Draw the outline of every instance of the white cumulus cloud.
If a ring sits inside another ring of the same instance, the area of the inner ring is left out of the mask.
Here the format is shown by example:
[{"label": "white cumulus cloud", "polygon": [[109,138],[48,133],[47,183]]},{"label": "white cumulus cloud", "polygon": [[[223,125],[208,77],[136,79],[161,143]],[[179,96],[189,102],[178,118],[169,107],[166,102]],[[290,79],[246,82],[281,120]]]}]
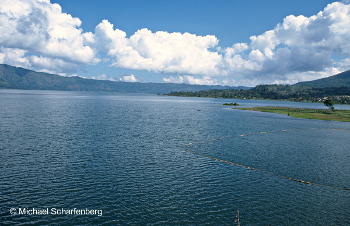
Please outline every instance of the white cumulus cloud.
[{"label": "white cumulus cloud", "polygon": [[28,67],[30,64],[29,60],[25,57],[25,55],[27,52],[28,51],[16,48],[8,48],[0,47],[0,63],[4,63],[15,66],[21,66]]},{"label": "white cumulus cloud", "polygon": [[[219,40],[214,36],[198,36],[187,33],[170,33],[161,31],[153,32],[147,29],[141,29],[127,39],[126,33],[118,29],[114,29],[112,24],[105,20],[96,27],[95,34],[91,34],[91,43],[101,50],[107,51],[109,56],[114,59],[113,66],[138,70],[146,70],[166,74],[177,74],[181,76],[165,78],[164,81],[184,82],[194,84],[201,82],[205,84],[228,81],[252,81],[260,83],[279,81],[288,83],[292,81],[297,82],[307,78],[312,79],[318,78],[335,66],[331,54],[337,54],[343,56],[350,56],[350,29],[350,6],[339,2],[334,2],[316,15],[309,17],[288,15],[281,24],[277,24],[275,28],[260,35],[250,37],[251,43],[237,43],[227,48],[218,47]],[[214,76],[220,77],[215,81],[208,79]],[[344,60],[343,64],[348,63]]]},{"label": "white cumulus cloud", "polygon": [[[130,36],[106,20],[101,21],[92,32],[82,32],[80,19],[62,12],[60,5],[51,3],[47,0],[2,0],[0,10],[0,63],[6,63],[12,65],[64,73],[72,73],[80,66],[95,64],[99,63],[98,55],[107,56],[102,62],[109,62],[114,67],[137,70],[145,70],[170,76],[163,79],[164,82],[171,82],[197,84],[210,84],[253,85],[261,83],[292,83],[324,77],[350,68],[350,5],[348,0],[329,4],[321,11],[315,15],[308,17],[301,15],[290,15],[285,17],[282,23],[278,24],[270,30],[250,37],[250,43],[234,43],[229,47],[219,47],[219,40],[213,35],[200,36],[196,34],[160,31],[152,31],[146,28],[140,29]],[[120,80],[134,82],[139,80],[133,75],[126,75]],[[103,79],[103,72],[95,78]]]},{"label": "white cumulus cloud", "polygon": [[146,28],[139,30],[133,34],[130,38],[126,38],[126,33],[118,29],[114,29],[112,24],[105,19],[95,28],[95,34],[89,33],[89,43],[98,49],[103,51],[107,51],[109,56],[114,60],[113,66],[123,68],[139,70],[146,70],[159,73],[190,74],[219,74],[218,66],[221,62],[222,56],[215,52],[208,50],[218,45],[218,39],[214,36],[209,35],[205,36],[197,36],[193,34],[185,33],[171,33],[160,31],[154,33]]},{"label": "white cumulus cloud", "polygon": [[126,75],[124,75],[121,79],[120,77],[120,81],[127,82],[138,82],[138,79],[134,76],[136,75],[130,74]]},{"label": "white cumulus cloud", "polygon": [[107,75],[103,74],[97,76],[93,76],[90,78],[97,80],[105,80],[114,81],[118,81],[116,79],[108,77]]},{"label": "white cumulus cloud", "polygon": [[[245,57],[241,54],[236,54],[231,51],[226,51],[224,59],[225,66],[224,68],[230,76],[234,77],[237,73],[243,75],[247,79],[254,80],[258,83],[271,82],[279,81],[280,83],[287,82],[285,83],[317,79],[325,75],[329,75],[330,71],[335,72],[333,54],[344,57],[350,57],[350,39],[350,6],[339,2],[334,2],[316,15],[310,17],[289,15],[285,18],[283,23],[279,24],[272,30],[267,31],[260,35],[250,37],[251,42],[247,51],[250,53]],[[342,69],[349,69],[350,65],[348,61],[342,61]]]},{"label": "white cumulus cloud", "polygon": [[[70,70],[78,65],[85,64],[93,64],[99,61],[95,56],[95,52],[91,47],[84,44],[84,34],[80,28],[81,22],[78,18],[75,18],[68,14],[62,13],[61,7],[57,4],[51,4],[49,0],[2,0],[0,10],[0,46],[16,54],[19,49],[28,53],[32,53],[40,56],[36,58],[29,59],[28,55],[23,55],[18,58],[25,57],[29,63],[22,63],[26,67],[31,67],[30,63],[33,62],[33,66],[39,66],[56,69],[59,67],[59,71]],[[4,59],[5,64],[11,62]]]},{"label": "white cumulus cloud", "polygon": [[212,78],[208,76],[198,77],[187,75],[183,75],[185,76],[179,76],[175,77],[171,76],[168,78],[163,78],[163,81],[169,83],[183,83],[201,85],[218,85],[218,84],[217,80]]}]

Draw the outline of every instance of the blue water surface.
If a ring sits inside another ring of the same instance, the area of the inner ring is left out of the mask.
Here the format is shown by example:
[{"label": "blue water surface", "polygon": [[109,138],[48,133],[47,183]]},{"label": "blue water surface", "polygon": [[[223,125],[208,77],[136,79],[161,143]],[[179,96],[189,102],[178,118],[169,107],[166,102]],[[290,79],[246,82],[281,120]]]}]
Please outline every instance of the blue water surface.
[{"label": "blue water surface", "polygon": [[[236,102],[247,107],[254,106],[279,106],[325,108],[322,104],[300,103],[273,101],[235,100],[174,97],[140,94],[125,94],[86,92],[0,90],[0,203],[1,209],[0,224],[8,225],[236,225],[236,211],[240,210],[240,225],[350,225],[350,191],[340,188],[350,188],[350,123],[291,118],[286,115],[236,110],[222,104],[228,102]],[[23,208],[49,211],[41,213],[23,213]],[[84,214],[71,213],[76,210],[92,210]],[[350,109],[344,105],[335,108]],[[297,182],[302,180],[313,184]],[[61,213],[53,211],[64,209]]]}]

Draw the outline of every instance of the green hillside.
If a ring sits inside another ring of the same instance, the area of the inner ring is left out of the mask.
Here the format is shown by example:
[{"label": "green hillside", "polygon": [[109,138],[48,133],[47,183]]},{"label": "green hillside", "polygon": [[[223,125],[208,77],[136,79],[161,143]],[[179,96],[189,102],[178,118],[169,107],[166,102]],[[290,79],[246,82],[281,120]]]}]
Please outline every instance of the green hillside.
[{"label": "green hillside", "polygon": [[316,80],[312,81],[300,82],[294,85],[295,86],[306,86],[318,88],[331,87],[337,87],[346,86],[350,86],[350,70],[343,72],[332,76]]},{"label": "green hillside", "polygon": [[220,90],[216,89],[199,91],[191,92],[172,92],[166,95],[174,96],[199,97],[221,98],[236,99],[260,99],[281,100],[296,101],[300,102],[304,101],[313,102],[319,102],[323,101],[324,97],[330,96],[334,96],[335,102],[338,104],[350,104],[350,86],[334,87],[316,88],[304,86],[278,85],[259,85],[255,87],[248,90],[238,89],[232,89]]},{"label": "green hillside", "polygon": [[279,100],[316,102],[322,102],[325,97],[333,96],[336,104],[350,104],[350,70],[332,76],[317,80],[305,82],[301,82],[294,85],[258,85],[255,87],[248,90],[240,89],[231,89],[221,90],[217,89],[198,91],[185,92],[183,91],[172,92],[166,95],[177,96],[204,97],[238,99],[262,99]]},{"label": "green hillside", "polygon": [[[191,85],[187,84],[161,83],[142,83],[122,82],[118,82],[103,80],[86,79],[79,77],[65,77],[57,75],[33,71],[22,68],[10,66],[4,64],[0,64],[0,88],[11,89],[24,89],[31,90],[35,89],[42,90],[52,90],[75,91],[97,91],[114,92],[141,93],[162,94],[175,91],[195,91],[213,89],[224,89],[233,88],[235,87],[223,86]],[[247,88],[245,87],[237,87],[240,88]]]}]

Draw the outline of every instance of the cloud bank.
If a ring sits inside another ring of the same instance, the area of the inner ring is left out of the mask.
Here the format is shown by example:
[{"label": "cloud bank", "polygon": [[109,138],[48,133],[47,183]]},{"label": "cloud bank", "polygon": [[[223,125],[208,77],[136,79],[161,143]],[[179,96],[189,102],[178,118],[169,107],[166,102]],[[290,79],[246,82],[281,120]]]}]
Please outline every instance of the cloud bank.
[{"label": "cloud bank", "polygon": [[209,51],[209,48],[215,47],[218,43],[218,39],[214,36],[198,36],[187,33],[171,33],[160,31],[154,33],[146,28],[137,31],[129,38],[126,37],[126,33],[118,29],[114,29],[112,24],[104,19],[96,28],[94,33],[89,33],[89,45],[100,51],[106,51],[113,60],[113,66],[118,67],[139,70],[145,70],[167,74],[218,74],[217,68],[221,61],[221,56],[216,52]]},{"label": "cloud bank", "polygon": [[61,7],[57,4],[51,4],[49,0],[2,0],[0,10],[0,44],[1,46],[0,59],[3,63],[7,63],[18,66],[42,68],[56,70],[60,72],[67,72],[74,71],[78,65],[95,64],[100,61],[95,57],[96,53],[90,46],[84,44],[84,34],[80,28],[82,22],[77,18],[73,18],[71,15],[63,13]]},{"label": "cloud bank", "polygon": [[[145,70],[161,74],[164,82],[172,82],[196,84],[253,85],[264,83],[295,83],[300,81],[317,79],[338,73],[350,68],[350,6],[347,1],[333,3],[326,6],[324,10],[311,17],[289,15],[273,29],[258,35],[250,37],[250,43],[236,43],[229,47],[220,47],[218,39],[214,35],[199,36],[195,34],[159,31],[153,32],[146,28],[137,31],[128,38],[125,32],[114,27],[107,19],[98,24],[93,32],[82,32],[80,19],[64,13],[58,4],[51,4],[49,0],[2,0],[0,11],[0,63],[6,63],[12,65],[67,73],[74,72],[79,66],[99,64],[99,53],[106,53],[114,67],[138,70]],[[134,75],[125,77],[122,81],[137,81]]]},{"label": "cloud bank", "polygon": [[138,79],[134,76],[136,75],[130,74],[126,75],[123,75],[123,77],[119,79],[120,81],[127,82],[138,82]]}]

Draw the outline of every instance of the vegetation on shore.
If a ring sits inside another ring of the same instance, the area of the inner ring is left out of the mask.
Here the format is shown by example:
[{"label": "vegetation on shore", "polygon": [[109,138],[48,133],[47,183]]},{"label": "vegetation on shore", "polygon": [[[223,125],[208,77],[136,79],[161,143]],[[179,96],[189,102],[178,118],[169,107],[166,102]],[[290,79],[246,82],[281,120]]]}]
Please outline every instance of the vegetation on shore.
[{"label": "vegetation on shore", "polygon": [[350,122],[350,110],[335,110],[331,111],[324,109],[316,109],[302,108],[280,107],[252,107],[250,108],[232,108],[234,109],[247,110],[265,112],[284,114],[286,114],[289,116],[297,118],[311,119],[315,119],[333,121],[337,121]]},{"label": "vegetation on shore", "polygon": [[241,106],[235,102],[236,103],[225,103],[222,105],[229,106]]},{"label": "vegetation on shore", "polygon": [[240,89],[225,89],[221,90],[215,89],[205,90],[193,92],[172,92],[166,95],[172,96],[195,97],[225,98],[232,99],[253,99],[282,100],[298,102],[313,102],[322,103],[327,96],[332,96],[335,104],[350,104],[350,86],[334,87],[318,88],[302,86],[282,85],[259,85],[255,87],[248,90]]}]

